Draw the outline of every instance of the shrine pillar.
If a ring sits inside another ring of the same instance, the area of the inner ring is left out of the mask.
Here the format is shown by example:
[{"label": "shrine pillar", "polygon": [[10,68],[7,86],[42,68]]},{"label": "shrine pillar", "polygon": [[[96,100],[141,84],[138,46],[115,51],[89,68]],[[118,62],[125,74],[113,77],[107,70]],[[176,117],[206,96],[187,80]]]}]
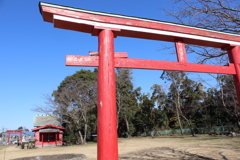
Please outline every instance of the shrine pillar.
[{"label": "shrine pillar", "polygon": [[114,56],[114,34],[112,30],[108,29],[100,30],[98,37],[98,50],[99,56],[98,79],[98,119],[97,134],[98,148],[97,146],[98,154],[98,160],[118,160],[118,143],[117,134],[116,99],[116,83],[115,79]]},{"label": "shrine pillar", "polygon": [[8,138],[7,143],[9,143],[10,139],[10,133],[8,131]]}]

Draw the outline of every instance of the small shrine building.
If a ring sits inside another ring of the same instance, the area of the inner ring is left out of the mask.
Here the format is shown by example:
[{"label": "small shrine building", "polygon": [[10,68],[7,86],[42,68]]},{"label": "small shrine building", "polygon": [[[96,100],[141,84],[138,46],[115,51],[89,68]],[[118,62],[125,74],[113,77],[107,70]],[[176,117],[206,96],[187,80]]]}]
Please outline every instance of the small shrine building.
[{"label": "small shrine building", "polygon": [[39,115],[34,117],[34,127],[37,127],[32,129],[30,129],[34,132],[35,146],[35,147],[39,148],[50,147],[56,147],[62,145],[63,141],[63,131],[67,128],[62,127],[60,122],[57,117],[56,117],[52,115]]},{"label": "small shrine building", "polygon": [[66,128],[58,126],[50,125],[51,124],[39,127],[32,129],[33,132],[35,132],[34,137],[36,141],[35,144],[35,146],[39,148],[50,147],[55,147],[62,145],[63,141],[63,132]]}]

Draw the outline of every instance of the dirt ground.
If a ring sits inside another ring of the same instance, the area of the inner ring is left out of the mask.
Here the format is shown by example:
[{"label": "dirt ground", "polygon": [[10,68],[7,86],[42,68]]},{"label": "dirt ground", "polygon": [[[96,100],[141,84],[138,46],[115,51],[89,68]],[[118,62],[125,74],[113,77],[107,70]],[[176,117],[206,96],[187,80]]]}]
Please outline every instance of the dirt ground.
[{"label": "dirt ground", "polygon": [[[218,136],[198,135],[197,137],[185,136],[163,137],[163,136],[152,139],[151,137],[129,138],[119,138],[119,159],[124,160],[181,160],[240,160],[240,136],[234,137]],[[82,154],[86,155],[86,160],[97,160],[97,147],[96,143],[89,143],[84,146],[69,146],[53,148],[27,149],[21,149],[14,146],[7,146],[6,148],[0,147],[0,160],[6,160],[23,157],[37,156],[42,155],[65,154]]]}]

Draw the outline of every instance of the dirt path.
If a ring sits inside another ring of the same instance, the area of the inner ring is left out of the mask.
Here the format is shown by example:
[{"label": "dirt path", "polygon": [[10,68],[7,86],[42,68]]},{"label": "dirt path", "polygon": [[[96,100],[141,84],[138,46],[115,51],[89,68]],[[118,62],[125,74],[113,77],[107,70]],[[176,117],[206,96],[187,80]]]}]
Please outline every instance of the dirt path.
[{"label": "dirt path", "polygon": [[[133,150],[132,152],[127,152],[127,150],[131,145],[127,146],[125,150],[121,150],[125,152],[120,152],[121,156],[120,156],[122,160],[124,159],[139,160],[156,160],[160,159],[167,160],[172,160],[176,159],[177,160],[181,159],[188,160],[240,160],[240,137],[236,138],[224,137],[207,137],[197,137],[175,138],[167,138],[143,139],[139,141],[137,145],[138,150],[137,152],[136,145],[134,150],[134,143],[132,143],[132,147],[128,150]],[[122,149],[121,143],[119,145]],[[140,142],[142,146],[138,145]]]},{"label": "dirt path", "polygon": [[[201,136],[196,137],[161,137],[152,139],[148,137],[141,138],[119,139],[119,152],[121,160],[156,160],[161,159],[165,160],[170,159],[199,160],[240,160],[240,137],[219,137]],[[22,157],[26,157],[40,155],[47,155],[69,153],[81,154],[85,154],[88,160],[97,160],[97,150],[96,143],[92,143],[85,146],[72,146],[53,148],[29,149],[21,149],[14,146],[8,146],[6,149],[5,160]],[[0,149],[0,160],[4,160],[4,149]]]}]

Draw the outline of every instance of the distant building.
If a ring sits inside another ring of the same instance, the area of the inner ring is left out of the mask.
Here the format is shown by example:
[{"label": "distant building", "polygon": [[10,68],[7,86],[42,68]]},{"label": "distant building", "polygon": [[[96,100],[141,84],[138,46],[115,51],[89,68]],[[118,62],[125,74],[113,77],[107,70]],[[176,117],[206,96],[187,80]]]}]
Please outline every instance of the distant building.
[{"label": "distant building", "polygon": [[42,147],[56,147],[62,145],[63,139],[63,132],[66,128],[58,126],[50,125],[51,124],[39,127],[32,129],[33,132],[35,132],[34,137],[36,141],[35,142],[35,146],[39,148]]},{"label": "distant building", "polygon": [[60,122],[56,116],[50,115],[39,115],[34,117],[34,127],[37,127],[31,130],[34,132],[35,132],[34,137],[36,141],[35,144],[36,147],[55,147],[61,145],[62,145],[63,137],[63,131],[67,128],[62,127]]}]

